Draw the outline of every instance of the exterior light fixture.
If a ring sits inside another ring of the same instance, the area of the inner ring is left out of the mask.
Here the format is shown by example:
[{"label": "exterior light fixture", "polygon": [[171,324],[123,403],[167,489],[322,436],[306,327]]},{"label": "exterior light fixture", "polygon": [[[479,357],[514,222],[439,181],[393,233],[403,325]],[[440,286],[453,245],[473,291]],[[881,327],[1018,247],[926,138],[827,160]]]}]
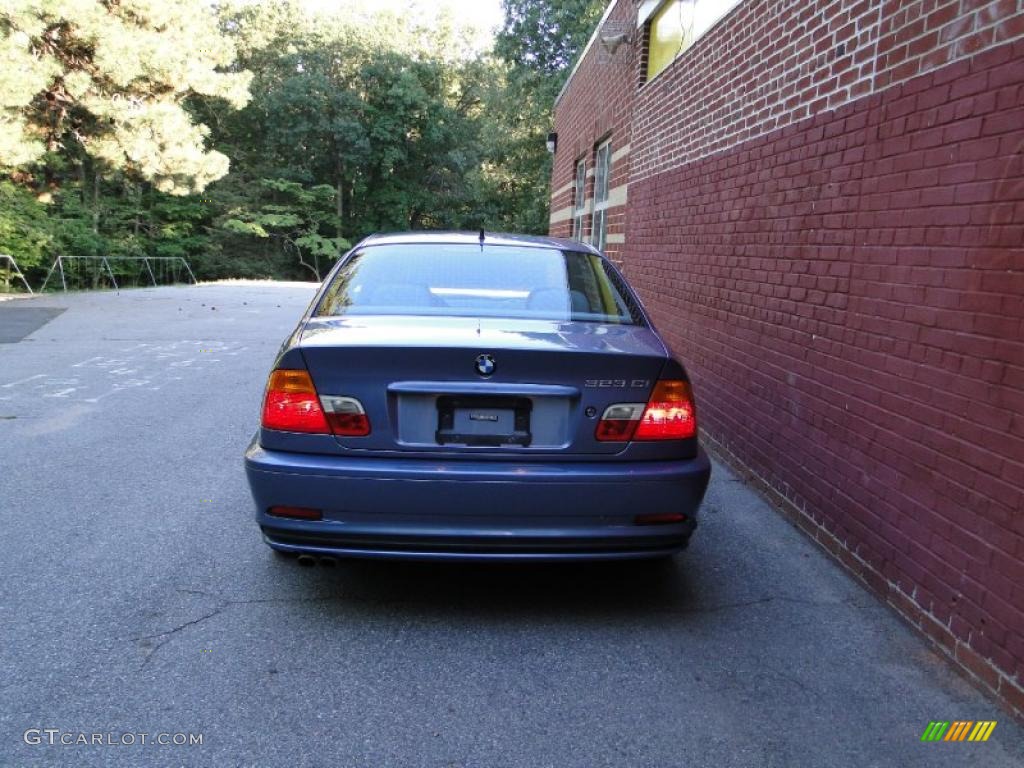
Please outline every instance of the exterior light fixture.
[{"label": "exterior light fixture", "polygon": [[558,135],[556,132],[552,132],[547,135],[546,143],[547,151],[552,154],[556,153],[558,139]]},{"label": "exterior light fixture", "polygon": [[619,33],[608,34],[600,36],[600,42],[607,50],[609,54],[614,55],[617,49],[624,43],[631,44],[631,39],[629,35],[620,31]]}]

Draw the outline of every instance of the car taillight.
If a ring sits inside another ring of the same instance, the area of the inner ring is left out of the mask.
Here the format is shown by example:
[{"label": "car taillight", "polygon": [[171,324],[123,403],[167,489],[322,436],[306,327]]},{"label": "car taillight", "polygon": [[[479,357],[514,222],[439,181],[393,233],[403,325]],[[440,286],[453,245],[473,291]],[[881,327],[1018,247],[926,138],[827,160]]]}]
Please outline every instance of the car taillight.
[{"label": "car taillight", "polygon": [[263,407],[262,424],[264,428],[284,431],[345,436],[364,436],[370,434],[370,424],[360,401],[354,398],[338,396],[319,397],[308,371],[303,370],[278,369],[272,372],[268,384]]},{"label": "car taillight", "polygon": [[631,439],[645,407],[643,403],[625,403],[612,405],[606,408],[597,426],[595,438],[600,441],[627,441]]},{"label": "car taillight", "polygon": [[352,397],[324,396],[320,399],[333,434],[341,436],[367,436],[370,432],[370,425],[369,420],[360,401]]},{"label": "car taillight", "polygon": [[649,440],[682,439],[694,437],[697,433],[697,426],[694,403],[689,382],[682,380],[663,380],[657,382],[634,434],[633,440]]},{"label": "car taillight", "polygon": [[264,400],[262,426],[268,429],[295,432],[329,434],[330,430],[319,398],[308,372],[304,370],[290,370],[278,369],[271,373]]},{"label": "car taillight", "polygon": [[598,424],[595,436],[598,441],[625,441],[634,440],[643,441],[692,438],[697,432],[695,410],[691,390],[688,382],[681,380],[664,380],[657,382],[648,403],[622,403],[609,406],[604,412]]}]

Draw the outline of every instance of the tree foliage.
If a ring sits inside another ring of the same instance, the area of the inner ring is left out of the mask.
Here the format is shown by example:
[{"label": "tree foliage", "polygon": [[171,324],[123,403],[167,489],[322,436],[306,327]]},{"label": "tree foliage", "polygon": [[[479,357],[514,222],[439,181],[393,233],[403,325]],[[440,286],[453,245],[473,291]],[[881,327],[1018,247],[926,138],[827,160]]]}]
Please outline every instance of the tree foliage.
[{"label": "tree foliage", "polygon": [[339,235],[329,237],[323,233],[324,229],[337,229],[334,206],[336,190],[328,185],[318,185],[308,188],[297,182],[278,179],[263,179],[260,184],[268,199],[258,206],[241,207],[228,213],[220,225],[225,232],[252,237],[277,239],[282,248],[294,251],[301,266],[310,271],[318,281],[322,278],[321,264],[330,262],[350,247],[349,241]]},{"label": "tree foliage", "polygon": [[[321,272],[315,262],[329,253],[331,243],[353,242],[374,231],[480,227],[494,224],[482,179],[484,126],[488,118],[481,105],[492,64],[458,57],[457,30],[421,30],[411,21],[393,16],[380,18],[372,25],[357,17],[336,16],[312,22],[292,5],[241,6],[225,12],[221,23],[237,37],[240,65],[253,70],[252,103],[237,113],[210,116],[214,142],[236,160],[233,172],[209,189],[212,198],[234,212],[225,221],[225,250],[254,249],[253,239],[265,236],[253,226],[282,211],[265,207],[269,181],[276,180],[319,191],[316,220],[315,231],[285,233],[280,226],[264,233],[269,243],[292,252],[302,272]],[[298,187],[279,186],[273,206],[295,204],[279,199]],[[195,106],[200,115],[218,107],[204,99]],[[327,187],[333,192],[328,212]]]},{"label": "tree foliage", "polygon": [[506,22],[491,53],[468,55],[467,34],[451,17],[424,26],[410,14],[366,14],[344,4],[331,14],[312,17],[292,0],[256,2],[189,0],[8,0],[0,11],[0,171],[0,253],[6,249],[38,275],[56,254],[184,256],[202,277],[243,276],[317,278],[349,244],[374,231],[451,228],[543,232],[547,230],[549,159],[544,147],[554,97],[604,5],[600,0],[506,0]]},{"label": "tree foliage", "polygon": [[503,66],[503,84],[491,97],[494,137],[490,145],[499,148],[493,155],[492,177],[502,200],[506,201],[508,229],[541,234],[548,230],[550,158],[545,149],[546,134],[552,129],[554,101],[605,7],[605,0],[504,0],[506,20],[496,39],[495,54]]},{"label": "tree foliage", "polygon": [[131,173],[154,184],[161,191],[178,194],[198,191],[227,172],[229,159],[219,151],[206,149],[207,127],[194,121],[181,102],[192,93],[222,98],[237,108],[248,102],[249,73],[223,71],[234,62],[232,41],[218,31],[209,4],[199,0],[118,0],[8,0],[0,12],[0,165],[21,166],[40,160],[46,152],[83,153],[108,168]]},{"label": "tree foliage", "polygon": [[46,207],[40,203],[26,190],[7,181],[0,181],[0,254],[14,255],[23,269],[41,264],[53,240],[52,230],[46,214]]},{"label": "tree foliage", "polygon": [[498,56],[511,65],[519,77],[533,75],[535,83],[541,85],[546,93],[543,97],[553,101],[567,74],[595,27],[607,3],[603,0],[503,0],[506,18],[504,25],[496,40],[495,50]]}]

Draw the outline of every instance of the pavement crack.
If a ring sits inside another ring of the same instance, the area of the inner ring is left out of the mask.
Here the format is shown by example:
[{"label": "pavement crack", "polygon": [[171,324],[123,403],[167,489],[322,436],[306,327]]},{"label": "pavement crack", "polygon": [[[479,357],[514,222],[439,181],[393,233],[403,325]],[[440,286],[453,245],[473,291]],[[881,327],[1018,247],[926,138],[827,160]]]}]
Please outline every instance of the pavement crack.
[{"label": "pavement crack", "polygon": [[339,601],[340,596],[320,596],[296,598],[271,598],[236,600],[226,599],[214,593],[194,589],[178,588],[176,591],[182,594],[208,598],[217,602],[216,607],[199,617],[182,623],[169,629],[152,634],[131,636],[127,639],[134,642],[156,641],[146,654],[142,663],[136,671],[140,671],[146,667],[153,656],[167,643],[180,633],[217,616],[233,606],[243,605],[287,603],[292,604],[306,604]]},{"label": "pavement crack", "polygon": [[146,653],[142,663],[136,671],[140,671],[146,667],[153,656],[168,642],[177,634],[189,628],[199,624],[220,614],[229,606],[223,602],[211,611],[195,619],[191,620],[165,631],[148,635],[130,637],[129,640],[140,643],[161,638]]},{"label": "pavement crack", "polygon": [[168,637],[177,633],[189,627],[200,623],[221,613],[227,606],[223,605],[208,613],[198,618],[184,623],[178,626],[166,631],[149,635],[131,637],[130,640],[139,641],[154,639],[162,637]]},{"label": "pavement crack", "polygon": [[821,695],[819,691],[806,684],[798,678],[785,672],[775,669],[770,670],[781,679],[789,682],[803,692],[818,697]]},{"label": "pavement crack", "polygon": [[[186,595],[205,598],[216,602],[216,607],[200,616],[163,631],[146,635],[133,636],[127,639],[135,642],[156,641],[146,654],[142,664],[136,671],[140,671],[146,667],[152,657],[178,634],[217,616],[234,606],[288,604],[310,604],[334,602],[347,598],[341,595],[240,599],[229,599],[217,594],[198,589],[178,588],[177,592]],[[688,614],[709,614],[724,611],[743,609],[776,601],[787,602],[817,607],[843,605],[851,602],[850,598],[838,600],[821,600],[781,595],[769,595],[758,598],[721,603],[714,605],[689,607],[681,612]]]}]

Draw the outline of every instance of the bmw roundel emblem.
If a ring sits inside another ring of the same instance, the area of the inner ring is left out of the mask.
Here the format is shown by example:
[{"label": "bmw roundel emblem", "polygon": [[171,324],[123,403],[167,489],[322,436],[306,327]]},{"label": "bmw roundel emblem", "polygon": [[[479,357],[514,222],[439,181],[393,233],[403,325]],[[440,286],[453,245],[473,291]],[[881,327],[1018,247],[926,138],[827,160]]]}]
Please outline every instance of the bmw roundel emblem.
[{"label": "bmw roundel emblem", "polygon": [[493,357],[489,354],[481,354],[476,359],[476,369],[481,376],[489,376],[493,374],[496,368],[496,364]]}]

